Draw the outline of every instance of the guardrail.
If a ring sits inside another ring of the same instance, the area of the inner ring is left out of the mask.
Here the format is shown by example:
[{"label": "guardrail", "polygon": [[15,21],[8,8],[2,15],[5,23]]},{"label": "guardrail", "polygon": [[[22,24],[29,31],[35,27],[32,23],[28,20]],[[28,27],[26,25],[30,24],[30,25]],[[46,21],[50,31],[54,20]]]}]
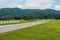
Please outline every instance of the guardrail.
[{"label": "guardrail", "polygon": [[17,20],[12,20],[8,21],[0,21],[0,24],[6,24],[15,23],[19,23],[21,21]]}]

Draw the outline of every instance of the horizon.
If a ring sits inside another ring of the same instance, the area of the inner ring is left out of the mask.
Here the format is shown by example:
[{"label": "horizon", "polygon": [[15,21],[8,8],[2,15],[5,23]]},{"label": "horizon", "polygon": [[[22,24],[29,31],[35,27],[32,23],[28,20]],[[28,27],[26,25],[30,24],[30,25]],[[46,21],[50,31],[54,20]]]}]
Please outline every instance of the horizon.
[{"label": "horizon", "polygon": [[27,9],[43,9],[41,10],[45,9],[49,9],[60,10],[60,4],[59,0],[42,0],[44,1],[40,0],[0,0],[0,8],[14,8]]},{"label": "horizon", "polygon": [[1,9],[12,9],[17,8],[23,10],[51,10],[60,11],[60,10],[50,9],[23,9],[16,7],[12,8],[8,7],[10,8],[0,8]]}]

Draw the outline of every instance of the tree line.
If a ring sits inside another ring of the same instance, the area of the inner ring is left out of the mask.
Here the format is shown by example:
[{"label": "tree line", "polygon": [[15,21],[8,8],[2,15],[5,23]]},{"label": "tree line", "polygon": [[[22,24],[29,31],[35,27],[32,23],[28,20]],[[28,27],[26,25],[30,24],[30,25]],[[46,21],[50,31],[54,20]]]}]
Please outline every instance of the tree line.
[{"label": "tree line", "polygon": [[33,19],[60,19],[60,11],[58,11],[51,9],[47,9],[43,10],[39,9],[26,9],[14,8],[4,8],[0,9],[0,20],[13,20],[26,19],[24,20]]}]

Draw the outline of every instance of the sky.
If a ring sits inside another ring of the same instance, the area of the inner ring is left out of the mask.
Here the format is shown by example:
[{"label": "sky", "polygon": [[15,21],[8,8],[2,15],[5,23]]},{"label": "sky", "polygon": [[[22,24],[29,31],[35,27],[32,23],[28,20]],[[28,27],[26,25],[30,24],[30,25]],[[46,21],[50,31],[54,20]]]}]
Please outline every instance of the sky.
[{"label": "sky", "polygon": [[49,9],[47,8],[51,9],[60,10],[60,0],[0,0],[0,8],[16,8],[17,7],[23,9]]}]

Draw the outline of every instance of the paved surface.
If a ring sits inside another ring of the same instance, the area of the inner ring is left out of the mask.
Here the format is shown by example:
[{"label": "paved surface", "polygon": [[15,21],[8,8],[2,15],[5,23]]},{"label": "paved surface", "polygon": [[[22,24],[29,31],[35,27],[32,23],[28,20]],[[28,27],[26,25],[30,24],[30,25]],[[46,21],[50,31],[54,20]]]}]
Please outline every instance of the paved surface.
[{"label": "paved surface", "polygon": [[7,25],[0,26],[0,33],[6,32],[18,29],[24,28],[36,25],[45,23],[51,21],[49,20],[43,20],[39,22],[33,22],[21,24],[19,24]]}]

